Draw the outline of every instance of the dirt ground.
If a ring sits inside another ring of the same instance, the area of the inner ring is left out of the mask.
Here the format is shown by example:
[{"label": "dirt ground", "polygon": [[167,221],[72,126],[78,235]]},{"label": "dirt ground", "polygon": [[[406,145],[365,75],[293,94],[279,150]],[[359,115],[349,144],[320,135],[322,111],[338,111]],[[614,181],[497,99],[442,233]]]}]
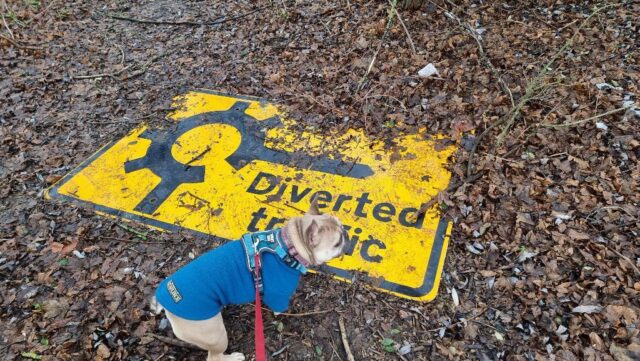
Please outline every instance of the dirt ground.
[{"label": "dirt ground", "polygon": [[[426,1],[419,10],[399,10],[402,23],[386,1],[146,1],[0,0],[0,352],[2,360],[204,360],[206,353],[169,344],[156,336],[173,336],[162,316],[151,316],[145,302],[160,280],[195,255],[220,243],[187,235],[151,232],[143,238],[93,211],[43,199],[42,191],[106,143],[122,136],[142,122],[163,125],[173,97],[195,87],[276,100],[311,130],[330,133],[349,127],[362,129],[383,141],[424,128],[463,142],[451,163],[453,185],[435,200],[455,225],[439,294],[434,302],[422,304],[375,292],[360,283],[346,284],[318,274],[304,278],[287,315],[265,314],[267,346],[273,360],[347,360],[337,319],[346,319],[346,335],[356,360],[640,360],[640,111],[638,107],[640,4],[636,1],[603,2],[537,1]],[[231,349],[253,357],[252,306],[226,309]],[[426,79],[418,76],[418,70],[433,62],[439,73]]]}]

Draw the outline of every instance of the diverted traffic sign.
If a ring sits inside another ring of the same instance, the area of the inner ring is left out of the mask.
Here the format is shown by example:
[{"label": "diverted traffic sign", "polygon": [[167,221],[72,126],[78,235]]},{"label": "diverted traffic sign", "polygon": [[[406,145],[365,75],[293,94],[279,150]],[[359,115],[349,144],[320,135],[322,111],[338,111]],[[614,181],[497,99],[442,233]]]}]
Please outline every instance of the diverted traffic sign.
[{"label": "diverted traffic sign", "polygon": [[123,138],[108,144],[49,189],[46,196],[90,205],[101,212],[169,230],[184,229],[228,239],[239,239],[243,233],[282,226],[286,219],[302,214],[315,194],[321,211],[334,214],[341,219],[349,235],[347,254],[319,269],[349,282],[358,270],[373,287],[407,298],[428,301],[436,296],[448,243],[449,225],[439,217],[434,207],[419,215],[418,209],[448,185],[451,175],[444,167],[454,147],[436,150],[435,140],[421,133],[396,139],[390,147],[366,137],[362,132],[351,130],[334,134],[318,134],[302,130],[305,125],[284,117],[276,106],[258,99],[202,91],[189,93],[178,98],[179,109],[170,116],[176,123],[161,129],[139,127]]}]

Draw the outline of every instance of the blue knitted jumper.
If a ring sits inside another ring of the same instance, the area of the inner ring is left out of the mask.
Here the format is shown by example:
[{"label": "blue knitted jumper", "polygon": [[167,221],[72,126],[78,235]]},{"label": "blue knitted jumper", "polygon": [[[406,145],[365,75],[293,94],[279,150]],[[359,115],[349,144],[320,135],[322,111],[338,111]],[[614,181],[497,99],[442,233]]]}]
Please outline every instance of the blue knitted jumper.
[{"label": "blue knitted jumper", "polygon": [[[255,289],[253,276],[248,267],[246,255],[241,241],[237,240],[225,244],[207,252],[181,268],[162,282],[156,292],[157,301],[168,311],[182,318],[190,320],[203,320],[208,319],[218,314],[224,306],[232,304],[245,304],[255,301]],[[263,303],[275,312],[284,312],[288,308],[290,299],[296,289],[300,279],[301,272],[289,266],[275,254],[270,252],[263,252],[261,256],[262,274],[264,288]],[[271,231],[277,233],[280,229]]]}]

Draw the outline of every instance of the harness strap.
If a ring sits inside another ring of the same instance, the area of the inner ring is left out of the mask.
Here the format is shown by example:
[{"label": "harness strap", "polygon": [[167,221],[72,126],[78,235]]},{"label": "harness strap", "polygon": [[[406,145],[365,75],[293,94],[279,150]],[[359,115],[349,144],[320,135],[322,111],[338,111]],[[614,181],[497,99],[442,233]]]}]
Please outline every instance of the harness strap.
[{"label": "harness strap", "polygon": [[[287,252],[292,252],[296,252],[295,248],[285,240],[286,234],[282,228],[269,231],[264,231],[244,234],[241,238],[242,243],[245,253],[246,264],[250,272],[254,274],[255,266],[254,254],[261,254],[264,252],[269,252],[275,255],[288,266],[304,274],[308,271],[306,265],[301,260],[302,258],[295,253],[295,257]],[[259,284],[261,293],[263,293],[263,286],[261,274],[260,273]]]},{"label": "harness strap", "polygon": [[256,292],[255,297],[255,345],[256,361],[266,361],[264,330],[262,315],[261,310],[261,301],[260,288],[258,282],[260,271],[261,266],[260,257],[259,253],[255,253],[254,258],[255,265],[254,272],[255,288]]}]

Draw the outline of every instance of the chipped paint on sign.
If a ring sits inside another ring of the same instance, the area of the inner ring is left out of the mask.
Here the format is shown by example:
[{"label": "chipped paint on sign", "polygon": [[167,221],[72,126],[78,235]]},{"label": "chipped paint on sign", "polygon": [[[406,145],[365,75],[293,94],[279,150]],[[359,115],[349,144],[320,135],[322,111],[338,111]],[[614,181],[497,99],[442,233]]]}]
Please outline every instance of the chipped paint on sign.
[{"label": "chipped paint on sign", "polygon": [[142,222],[154,227],[172,230],[181,228],[226,239],[239,239],[243,233],[281,226],[285,219],[299,215],[315,193],[323,211],[335,214],[343,221],[350,240],[346,255],[319,269],[347,281],[352,280],[352,271],[361,271],[373,287],[407,298],[428,301],[436,296],[447,247],[450,224],[440,219],[434,207],[416,217],[417,209],[449,184],[450,175],[445,166],[455,147],[451,146],[436,151],[435,141],[422,133],[397,138],[391,152],[381,143],[367,138],[362,132],[351,130],[339,134],[325,135],[300,130],[300,124],[283,117],[276,106],[258,99],[202,91],[188,93],[178,99],[179,109],[170,116],[176,123],[164,129],[152,129],[142,125],[123,138],[104,147],[50,189],[48,196],[92,205],[99,212]]}]

